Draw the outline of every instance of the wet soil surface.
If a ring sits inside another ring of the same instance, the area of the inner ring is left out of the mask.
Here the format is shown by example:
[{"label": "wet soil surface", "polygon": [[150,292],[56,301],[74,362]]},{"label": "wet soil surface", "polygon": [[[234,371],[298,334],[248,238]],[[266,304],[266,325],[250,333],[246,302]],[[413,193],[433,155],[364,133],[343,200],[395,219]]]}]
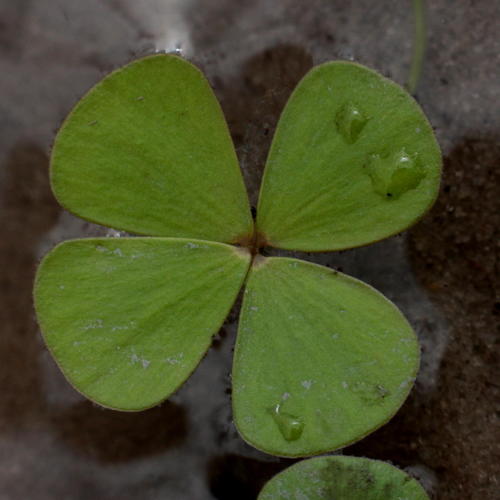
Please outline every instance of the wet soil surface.
[{"label": "wet soil surface", "polygon": [[[311,66],[328,59],[353,57],[402,82],[406,76],[411,46],[411,10],[401,2],[332,2],[312,1],[307,9],[298,1],[266,1],[164,2],[89,1],[83,9],[79,1],[0,1],[0,88],[4,97],[0,105],[0,285],[0,388],[0,498],[5,500],[34,499],[255,499],[265,481],[294,461],[277,459],[255,451],[241,441],[231,421],[229,372],[237,318],[235,308],[196,373],[177,395],[160,407],[134,414],[103,410],[86,401],[66,383],[43,346],[34,317],[31,295],[34,274],[41,252],[59,239],[100,233],[104,231],[62,213],[51,194],[47,175],[50,144],[55,129],[80,94],[109,70],[133,57],[180,42],[189,58],[204,68],[224,109],[254,205],[265,157],[281,110],[295,84]],[[403,237],[338,256],[309,257],[344,270],[376,286],[402,307],[422,339],[424,366],[415,389],[392,422],[342,452],[391,461],[418,477],[435,499],[496,499],[500,490],[500,434],[499,333],[500,121],[497,111],[499,71],[498,10],[492,1],[456,2],[440,0],[429,6],[429,41],[424,74],[417,96],[435,128],[445,157],[441,194],[432,211]]]}]

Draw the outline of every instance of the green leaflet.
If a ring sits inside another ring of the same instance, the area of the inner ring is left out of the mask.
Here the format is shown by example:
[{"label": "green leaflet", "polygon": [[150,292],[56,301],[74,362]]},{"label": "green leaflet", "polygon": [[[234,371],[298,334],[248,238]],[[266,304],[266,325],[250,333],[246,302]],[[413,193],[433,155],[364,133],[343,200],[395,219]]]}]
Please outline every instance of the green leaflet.
[{"label": "green leaflet", "polygon": [[188,237],[231,243],[251,234],[253,225],[245,189],[235,153],[222,112],[208,83],[200,71],[188,62],[176,56],[161,54],[137,60],[107,76],[80,101],[65,121],[55,140],[51,163],[52,190],[63,206],[80,217],[119,229],[146,235]]},{"label": "green leaflet", "polygon": [[386,463],[376,460],[344,456],[331,456],[305,460],[290,467],[270,480],[264,487],[257,500],[288,500],[292,499],[325,500],[429,500],[428,496],[418,482],[402,471]]},{"label": "green leaflet", "polygon": [[358,440],[388,421],[401,405],[412,387],[419,363],[419,350],[416,338],[410,326],[398,309],[379,293],[364,283],[324,267],[290,258],[260,258],[250,271],[244,296],[233,366],[233,410],[235,422],[243,438],[252,445],[271,454],[294,457],[311,455],[333,450]]},{"label": "green leaflet", "polygon": [[440,181],[441,157],[432,129],[418,105],[402,88],[370,69],[349,62],[332,62],[316,67],[307,74],[294,91],[280,119],[268,158],[260,194],[257,216],[257,228],[271,246],[294,250],[322,251],[350,248],[377,241],[406,229],[428,210],[437,196]]},{"label": "green leaflet", "polygon": [[100,238],[68,241],[58,246],[45,257],[38,271],[35,286],[35,304],[39,322],[46,342],[68,380],[87,397],[104,406],[124,410],[141,410],[159,403],[175,391],[193,371],[210,345],[212,335],[217,332],[233,304],[247,271],[250,259],[248,252],[224,244],[195,240],[159,238]]}]

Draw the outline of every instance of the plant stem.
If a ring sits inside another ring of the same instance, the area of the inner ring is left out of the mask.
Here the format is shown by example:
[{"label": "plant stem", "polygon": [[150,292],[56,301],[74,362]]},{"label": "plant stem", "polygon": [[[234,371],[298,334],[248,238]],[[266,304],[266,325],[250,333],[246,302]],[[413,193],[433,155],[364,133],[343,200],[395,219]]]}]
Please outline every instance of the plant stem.
[{"label": "plant stem", "polygon": [[409,75],[406,87],[410,93],[414,95],[419,82],[422,70],[426,41],[426,28],[424,8],[424,0],[413,0],[413,7],[415,22],[413,49],[413,53]]}]

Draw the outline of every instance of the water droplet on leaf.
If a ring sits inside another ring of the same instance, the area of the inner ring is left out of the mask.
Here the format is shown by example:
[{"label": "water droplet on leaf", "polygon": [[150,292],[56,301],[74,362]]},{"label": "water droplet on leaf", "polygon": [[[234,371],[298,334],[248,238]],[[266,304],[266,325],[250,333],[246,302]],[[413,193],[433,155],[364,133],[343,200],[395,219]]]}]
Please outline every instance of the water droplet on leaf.
[{"label": "water droplet on leaf", "polygon": [[338,111],[335,119],[338,131],[346,142],[349,144],[354,144],[358,139],[368,120],[362,112],[355,106],[351,103],[347,103]]},{"label": "water droplet on leaf", "polygon": [[403,149],[395,153],[384,155],[374,154],[370,155],[364,167],[370,178],[374,191],[381,196],[388,200],[395,200],[408,191],[416,188],[425,176],[425,172],[419,163],[416,155],[410,155]]},{"label": "water droplet on leaf", "polygon": [[379,384],[375,384],[364,382],[357,382],[350,385],[350,389],[368,404],[374,404],[381,403],[386,397],[390,395],[390,391],[383,386]]},{"label": "water droplet on leaf", "polygon": [[280,432],[286,441],[294,441],[300,438],[303,432],[304,424],[300,418],[285,412],[281,411],[281,405],[277,404],[275,407],[269,410]]}]

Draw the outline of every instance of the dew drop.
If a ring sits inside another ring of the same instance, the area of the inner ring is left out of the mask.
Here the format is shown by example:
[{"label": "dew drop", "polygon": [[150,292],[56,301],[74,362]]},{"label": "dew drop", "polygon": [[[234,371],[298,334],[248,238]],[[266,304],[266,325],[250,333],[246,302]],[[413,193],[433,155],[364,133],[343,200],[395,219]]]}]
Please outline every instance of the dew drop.
[{"label": "dew drop", "polygon": [[335,120],[338,131],[347,144],[354,144],[358,139],[368,120],[362,112],[355,106],[351,103],[347,103],[337,112]]},{"label": "dew drop", "polygon": [[379,384],[375,384],[364,382],[355,382],[354,384],[350,384],[351,391],[358,395],[362,400],[369,404],[373,404],[382,403],[384,399],[390,395],[390,391],[383,386]]},{"label": "dew drop", "polygon": [[269,410],[280,432],[286,441],[294,441],[300,438],[303,432],[304,424],[300,418],[282,411],[281,408],[281,404],[277,404],[275,407]]},{"label": "dew drop", "polygon": [[404,148],[395,153],[383,155],[375,154],[370,155],[364,167],[366,172],[369,176],[374,190],[377,194],[388,200],[395,200],[408,191],[416,188],[425,176],[425,172],[420,165],[416,155],[409,155]]}]

